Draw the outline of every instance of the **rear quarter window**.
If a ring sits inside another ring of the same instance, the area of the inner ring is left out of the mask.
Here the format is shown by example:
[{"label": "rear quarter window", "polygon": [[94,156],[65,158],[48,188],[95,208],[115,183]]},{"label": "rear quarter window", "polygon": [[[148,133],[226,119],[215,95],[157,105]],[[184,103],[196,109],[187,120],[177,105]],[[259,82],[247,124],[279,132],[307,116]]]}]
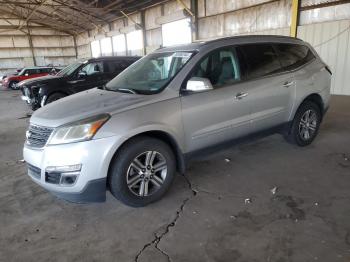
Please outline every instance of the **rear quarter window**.
[{"label": "rear quarter window", "polygon": [[297,68],[307,63],[315,58],[314,54],[312,52],[308,47],[304,45],[290,44],[276,44],[275,46],[277,50],[279,59],[280,59],[282,65],[285,70],[292,70]]}]

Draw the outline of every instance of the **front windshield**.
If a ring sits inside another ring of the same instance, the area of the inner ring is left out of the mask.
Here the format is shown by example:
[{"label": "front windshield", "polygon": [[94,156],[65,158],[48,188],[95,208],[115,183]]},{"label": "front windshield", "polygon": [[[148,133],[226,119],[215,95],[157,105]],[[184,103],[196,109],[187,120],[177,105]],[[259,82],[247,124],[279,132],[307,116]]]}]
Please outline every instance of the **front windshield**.
[{"label": "front windshield", "polygon": [[19,74],[15,73],[12,75],[16,75],[23,76],[25,71],[27,70],[23,69],[18,73]]},{"label": "front windshield", "polygon": [[186,52],[182,51],[180,52],[173,52],[155,53],[148,55],[131,66],[122,73],[112,80],[106,85],[106,90],[125,92],[127,91],[131,93],[144,94],[153,94],[162,91],[170,81],[181,69],[189,60],[192,56],[194,52]]},{"label": "front windshield", "polygon": [[59,76],[68,76],[72,74],[82,63],[80,62],[76,62],[78,63],[74,63],[67,66],[56,74]]}]

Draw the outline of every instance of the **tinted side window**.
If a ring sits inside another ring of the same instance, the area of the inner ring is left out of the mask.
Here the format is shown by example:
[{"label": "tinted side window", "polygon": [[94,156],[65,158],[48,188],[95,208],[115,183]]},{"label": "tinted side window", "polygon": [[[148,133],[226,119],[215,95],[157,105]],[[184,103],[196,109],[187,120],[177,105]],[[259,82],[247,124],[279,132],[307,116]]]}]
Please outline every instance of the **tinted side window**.
[{"label": "tinted side window", "polygon": [[310,61],[316,57],[314,55],[308,47],[303,45],[289,44],[277,44],[276,47],[278,51],[280,60],[283,66],[286,70],[290,70],[295,69],[304,64]]},{"label": "tinted side window", "polygon": [[209,79],[213,86],[216,87],[228,84],[233,83],[240,80],[240,71],[238,62],[237,55],[234,48],[229,47],[213,51],[195,67],[191,77],[198,77],[205,78]]},{"label": "tinted side window", "polygon": [[38,71],[40,70],[34,69],[30,69],[26,70],[25,74],[31,75],[38,74]]},{"label": "tinted side window", "polygon": [[132,64],[132,61],[106,61],[105,63],[106,65],[105,72],[110,73],[118,74],[119,73],[125,69],[131,64]]},{"label": "tinted side window", "polygon": [[282,67],[280,62],[274,49],[271,44],[246,44],[248,45],[243,45],[239,47],[243,55],[244,60],[246,66],[246,70],[245,74],[248,79],[260,77],[275,73],[281,71]]},{"label": "tinted side window", "polygon": [[40,70],[42,74],[43,73],[50,73],[52,69],[53,68],[44,68]]}]

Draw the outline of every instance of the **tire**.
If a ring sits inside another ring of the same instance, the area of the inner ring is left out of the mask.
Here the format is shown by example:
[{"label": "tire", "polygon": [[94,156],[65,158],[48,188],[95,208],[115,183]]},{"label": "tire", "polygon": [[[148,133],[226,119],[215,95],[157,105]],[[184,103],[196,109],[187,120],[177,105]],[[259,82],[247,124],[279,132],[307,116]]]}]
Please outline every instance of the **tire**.
[{"label": "tire", "polygon": [[48,104],[58,100],[64,97],[66,97],[66,95],[61,93],[54,93],[50,95],[47,99],[45,104]]},{"label": "tire", "polygon": [[[113,159],[109,173],[108,180],[109,188],[113,196],[128,206],[137,207],[143,207],[162,198],[170,187],[175,175],[176,169],[176,165],[174,153],[168,144],[160,140],[146,136],[142,136],[131,140],[124,145]],[[147,157],[151,160],[146,165]],[[157,166],[159,170],[157,171]]]},{"label": "tire", "polygon": [[19,83],[15,81],[11,81],[9,84],[9,88],[13,90],[17,90],[18,88],[17,89],[16,84]]},{"label": "tire", "polygon": [[318,105],[311,101],[306,101],[301,104],[296,113],[291,126],[290,130],[286,136],[286,140],[291,143],[300,146],[306,146],[312,143],[318,133],[322,117],[320,109]]}]

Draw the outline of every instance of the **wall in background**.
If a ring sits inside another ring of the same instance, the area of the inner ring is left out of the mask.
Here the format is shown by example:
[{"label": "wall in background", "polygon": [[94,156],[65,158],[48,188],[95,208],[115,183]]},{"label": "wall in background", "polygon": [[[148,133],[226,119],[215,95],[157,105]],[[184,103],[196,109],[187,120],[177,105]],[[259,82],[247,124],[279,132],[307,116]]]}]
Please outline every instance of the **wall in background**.
[{"label": "wall in background", "polygon": [[[65,33],[46,28],[38,25],[32,24],[30,29],[24,28],[21,30],[0,30],[0,73],[11,71],[18,68],[33,66],[35,65],[40,66],[52,65],[59,66],[67,65],[76,59],[76,53],[74,45],[74,37]],[[11,23],[15,23],[13,19]]]}]

